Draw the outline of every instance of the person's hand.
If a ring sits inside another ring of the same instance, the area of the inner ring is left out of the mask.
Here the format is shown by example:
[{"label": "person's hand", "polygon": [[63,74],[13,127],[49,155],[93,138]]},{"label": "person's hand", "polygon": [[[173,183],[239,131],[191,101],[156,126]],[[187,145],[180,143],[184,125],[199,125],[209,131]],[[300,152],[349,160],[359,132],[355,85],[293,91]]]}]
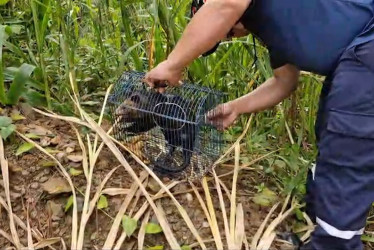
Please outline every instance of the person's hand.
[{"label": "person's hand", "polygon": [[218,105],[216,108],[208,112],[206,118],[207,118],[207,122],[218,128],[220,130],[224,130],[231,126],[235,121],[238,118],[239,114],[236,110],[234,102],[229,102],[227,103]]},{"label": "person's hand", "polygon": [[179,68],[174,66],[170,61],[166,60],[167,61],[162,62],[153,69],[146,74],[144,80],[150,87],[155,88],[160,88],[160,91],[163,91],[165,85],[170,86],[179,86],[182,75],[182,73],[183,69],[179,69]]}]

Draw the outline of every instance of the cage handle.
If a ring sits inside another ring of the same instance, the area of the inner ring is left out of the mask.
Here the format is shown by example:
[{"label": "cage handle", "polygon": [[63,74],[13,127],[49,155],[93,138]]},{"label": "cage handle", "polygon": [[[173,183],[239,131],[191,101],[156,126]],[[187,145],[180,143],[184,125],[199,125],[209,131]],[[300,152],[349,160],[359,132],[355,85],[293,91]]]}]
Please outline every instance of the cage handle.
[{"label": "cage handle", "polygon": [[[156,89],[161,88],[165,88],[169,86],[167,83],[167,81],[161,81],[163,82],[159,81],[161,82],[155,82],[154,84],[154,88]],[[183,85],[184,83],[181,81],[177,82],[179,83],[179,87]],[[143,82],[145,82],[144,79]]]}]

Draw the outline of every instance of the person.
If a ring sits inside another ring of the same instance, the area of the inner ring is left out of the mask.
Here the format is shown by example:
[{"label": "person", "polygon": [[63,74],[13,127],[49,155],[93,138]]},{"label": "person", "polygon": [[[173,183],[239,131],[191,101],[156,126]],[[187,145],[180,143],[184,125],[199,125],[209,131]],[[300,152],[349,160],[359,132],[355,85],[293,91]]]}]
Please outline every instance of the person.
[{"label": "person", "polygon": [[315,126],[318,150],[315,167],[310,169],[307,182],[306,211],[316,224],[309,243],[303,247],[307,249],[364,249],[361,239],[369,210],[374,198],[374,0],[200,0],[194,0],[192,5],[194,14],[174,49],[166,59],[146,74],[145,80],[151,87],[165,81],[169,86],[179,86],[183,70],[194,60],[207,52],[212,53],[220,41],[227,38],[228,34],[235,36],[241,36],[251,33],[268,48],[274,75],[255,90],[241,97],[223,104],[218,112],[213,112],[208,118],[213,122],[223,118],[223,129],[228,128],[242,114],[257,112],[273,107],[287,97],[297,88],[300,71],[307,71],[326,76],[321,93],[319,107]]}]

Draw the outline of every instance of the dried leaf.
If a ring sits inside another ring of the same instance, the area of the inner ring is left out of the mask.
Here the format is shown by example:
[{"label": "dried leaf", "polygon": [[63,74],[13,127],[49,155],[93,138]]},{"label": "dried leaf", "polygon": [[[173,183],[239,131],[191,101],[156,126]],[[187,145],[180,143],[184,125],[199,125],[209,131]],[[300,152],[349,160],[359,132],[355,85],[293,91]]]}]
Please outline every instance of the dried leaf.
[{"label": "dried leaf", "polygon": [[53,218],[59,218],[63,216],[63,212],[62,205],[54,202],[51,200],[50,199],[47,203],[47,209],[50,214],[52,217]]},{"label": "dried leaf", "polygon": [[155,223],[148,223],[145,230],[146,234],[156,234],[162,232],[162,229],[160,225]]},{"label": "dried leaf", "polygon": [[108,203],[107,198],[103,195],[101,195],[97,204],[97,209],[103,209],[108,207]]},{"label": "dried leaf", "polygon": [[25,143],[24,143],[18,148],[16,152],[16,156],[18,156],[24,153],[29,151],[35,147],[34,144],[27,142]]},{"label": "dried leaf", "polygon": [[28,127],[30,128],[29,133],[31,133],[41,136],[45,136],[49,134],[51,134],[53,133],[49,130],[45,128],[34,124],[30,124]]},{"label": "dried leaf", "polygon": [[60,177],[55,177],[51,178],[46,182],[42,184],[43,190],[51,194],[69,193],[72,191],[70,186],[65,179],[64,179]]},{"label": "dried leaf", "polygon": [[55,137],[52,139],[51,139],[50,143],[53,145],[57,145],[61,143],[61,136],[57,136]]},{"label": "dried leaf", "polygon": [[51,140],[50,138],[45,136],[45,137],[42,138],[40,142],[40,144],[42,147],[46,147],[50,145],[51,144]]},{"label": "dried leaf", "polygon": [[73,176],[77,176],[83,173],[83,171],[75,169],[76,168],[70,168],[69,171],[70,175]]},{"label": "dried leaf", "polygon": [[51,238],[47,239],[44,239],[41,241],[35,244],[34,243],[34,248],[36,249],[40,249],[45,248],[59,242],[60,240],[60,238]]},{"label": "dried leaf", "polygon": [[127,235],[127,236],[131,236],[133,234],[137,227],[137,223],[139,222],[133,218],[128,217],[130,216],[124,215],[122,219],[122,226]]},{"label": "dried leaf", "polygon": [[67,156],[68,159],[73,162],[78,163],[83,161],[83,156],[81,155],[71,155]]},{"label": "dried leaf", "polygon": [[106,194],[112,196],[127,194],[129,194],[130,190],[130,189],[114,188],[108,188],[104,190],[103,189],[102,194]]},{"label": "dried leaf", "polygon": [[69,153],[67,154],[74,152],[74,148],[70,147],[67,147],[65,151],[67,152],[65,153]]}]

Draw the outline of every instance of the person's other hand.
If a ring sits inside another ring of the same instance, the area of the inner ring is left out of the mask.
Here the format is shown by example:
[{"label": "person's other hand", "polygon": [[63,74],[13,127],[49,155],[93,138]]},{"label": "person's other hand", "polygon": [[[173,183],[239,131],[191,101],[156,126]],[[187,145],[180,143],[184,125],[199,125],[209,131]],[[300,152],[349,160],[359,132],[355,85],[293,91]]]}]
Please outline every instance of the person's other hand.
[{"label": "person's other hand", "polygon": [[220,130],[224,130],[231,126],[239,116],[238,112],[236,110],[234,102],[229,102],[227,103],[218,105],[216,108],[208,112],[206,118],[207,118],[207,122],[218,128]]},{"label": "person's other hand", "polygon": [[165,86],[179,86],[182,75],[182,73],[183,69],[180,69],[172,65],[173,64],[169,61],[167,60],[162,62],[153,69],[148,72],[145,76],[145,81],[150,87],[155,88],[159,88],[160,91],[163,91]]}]

